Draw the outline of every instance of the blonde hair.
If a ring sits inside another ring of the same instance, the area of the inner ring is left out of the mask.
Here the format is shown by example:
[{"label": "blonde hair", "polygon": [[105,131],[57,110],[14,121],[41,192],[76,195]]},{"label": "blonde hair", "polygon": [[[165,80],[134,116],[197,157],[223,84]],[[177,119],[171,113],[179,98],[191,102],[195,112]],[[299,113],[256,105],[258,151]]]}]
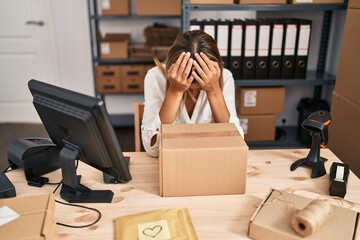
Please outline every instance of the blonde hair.
[{"label": "blonde hair", "polygon": [[[167,78],[167,73],[172,64],[176,62],[182,52],[190,52],[193,59],[195,53],[203,52],[209,59],[218,63],[220,69],[223,70],[223,65],[216,41],[208,34],[203,31],[199,30],[193,30],[179,34],[170,48],[167,53],[165,63],[165,68],[158,59],[154,59],[157,66],[162,71],[163,75]],[[222,70],[219,80],[219,82],[221,89],[223,88],[223,75]],[[167,80],[167,90],[169,83]]]}]

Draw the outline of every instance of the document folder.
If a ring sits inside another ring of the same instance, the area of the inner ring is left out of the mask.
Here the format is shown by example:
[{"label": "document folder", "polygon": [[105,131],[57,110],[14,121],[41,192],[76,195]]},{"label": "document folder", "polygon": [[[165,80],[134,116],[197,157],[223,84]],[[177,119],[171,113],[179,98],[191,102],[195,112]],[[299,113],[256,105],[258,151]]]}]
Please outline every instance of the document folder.
[{"label": "document folder", "polygon": [[239,19],[234,19],[231,23],[231,33],[230,31],[231,36],[230,41],[230,57],[229,70],[232,72],[234,79],[241,79],[242,67],[242,53],[243,37],[244,21],[243,21]]},{"label": "document folder", "polygon": [[222,21],[223,20],[219,20],[217,23],[217,43],[220,54],[223,64],[224,68],[228,68],[229,64],[229,43],[230,25],[230,21],[226,20]]},{"label": "document folder", "polygon": [[312,21],[310,20],[300,19],[302,20],[298,20],[298,32],[296,48],[295,67],[294,78],[301,79],[306,77],[307,70],[308,54],[310,40],[311,30]]},{"label": "document folder", "polygon": [[190,27],[189,29],[190,31],[195,30],[203,30],[203,21],[200,21],[196,19],[192,19],[191,21],[190,19]]},{"label": "document folder", "polygon": [[256,46],[257,24],[257,20],[247,19],[245,20],[244,29],[244,42],[243,53],[242,74],[242,78],[245,79],[254,79],[255,77],[255,62]]},{"label": "document folder", "polygon": [[281,77],[282,49],[283,45],[283,41],[284,25],[282,20],[278,19],[273,19],[271,22],[270,44],[270,48],[269,67],[269,79],[280,79]]},{"label": "document folder", "polygon": [[282,64],[281,77],[284,79],[290,79],[294,78],[294,74],[295,51],[297,32],[297,23],[298,21],[294,19],[285,19],[284,28],[284,38],[282,60]]},{"label": "document folder", "polygon": [[203,23],[203,30],[212,37],[213,37],[216,42],[217,40],[217,22],[215,20],[211,19],[209,20],[204,20]]},{"label": "document folder", "polygon": [[268,78],[269,60],[269,48],[270,30],[271,24],[270,20],[268,20],[260,19],[259,21],[258,19],[257,30],[256,55],[255,77],[257,79],[266,79]]}]

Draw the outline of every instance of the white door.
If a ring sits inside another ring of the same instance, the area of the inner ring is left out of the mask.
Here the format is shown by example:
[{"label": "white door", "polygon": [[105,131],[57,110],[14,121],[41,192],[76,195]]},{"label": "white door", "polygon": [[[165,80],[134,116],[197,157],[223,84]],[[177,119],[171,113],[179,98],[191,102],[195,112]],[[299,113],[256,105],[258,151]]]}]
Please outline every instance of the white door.
[{"label": "white door", "polygon": [[32,97],[27,86],[27,82],[31,79],[36,79],[58,85],[59,81],[58,65],[57,61],[55,41],[51,10],[51,1],[47,0],[0,0],[0,122],[41,122],[32,104]]}]

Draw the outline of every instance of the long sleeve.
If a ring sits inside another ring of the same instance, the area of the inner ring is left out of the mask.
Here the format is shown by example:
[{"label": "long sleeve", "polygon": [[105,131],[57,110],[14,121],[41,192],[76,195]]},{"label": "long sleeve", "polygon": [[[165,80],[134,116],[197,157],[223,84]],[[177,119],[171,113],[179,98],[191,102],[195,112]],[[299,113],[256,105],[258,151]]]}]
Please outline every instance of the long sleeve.
[{"label": "long sleeve", "polygon": [[[165,96],[166,80],[159,69],[156,67],[149,70],[145,77],[144,82],[144,96],[145,104],[144,112],[142,120],[141,132],[143,145],[146,151],[150,156],[157,157],[159,153],[160,127],[161,123],[159,115],[160,110]],[[155,134],[157,135],[155,144],[151,147],[151,140]]]}]

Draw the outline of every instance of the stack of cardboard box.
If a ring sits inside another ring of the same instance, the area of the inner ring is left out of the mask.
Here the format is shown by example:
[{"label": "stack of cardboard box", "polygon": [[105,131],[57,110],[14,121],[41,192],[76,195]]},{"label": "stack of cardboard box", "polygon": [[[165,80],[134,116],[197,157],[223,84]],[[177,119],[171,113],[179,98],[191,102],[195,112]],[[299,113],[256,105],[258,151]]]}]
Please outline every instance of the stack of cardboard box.
[{"label": "stack of cardboard box", "polygon": [[332,123],[329,127],[329,147],[341,160],[349,165],[351,170],[360,177],[360,164],[359,160],[360,152],[359,144],[360,122],[360,63],[359,59],[360,53],[360,48],[359,44],[360,38],[360,30],[359,26],[360,18],[360,1],[356,0],[351,0],[348,7],[341,50],[340,57],[339,66],[337,74],[335,88],[333,94],[331,109]]},{"label": "stack of cardboard box", "polygon": [[238,88],[237,95],[237,112],[240,120],[240,124],[244,131],[244,137],[246,141],[256,141],[275,140],[276,120],[276,114],[282,113],[284,111],[285,93],[285,87],[256,87],[254,88]]}]

